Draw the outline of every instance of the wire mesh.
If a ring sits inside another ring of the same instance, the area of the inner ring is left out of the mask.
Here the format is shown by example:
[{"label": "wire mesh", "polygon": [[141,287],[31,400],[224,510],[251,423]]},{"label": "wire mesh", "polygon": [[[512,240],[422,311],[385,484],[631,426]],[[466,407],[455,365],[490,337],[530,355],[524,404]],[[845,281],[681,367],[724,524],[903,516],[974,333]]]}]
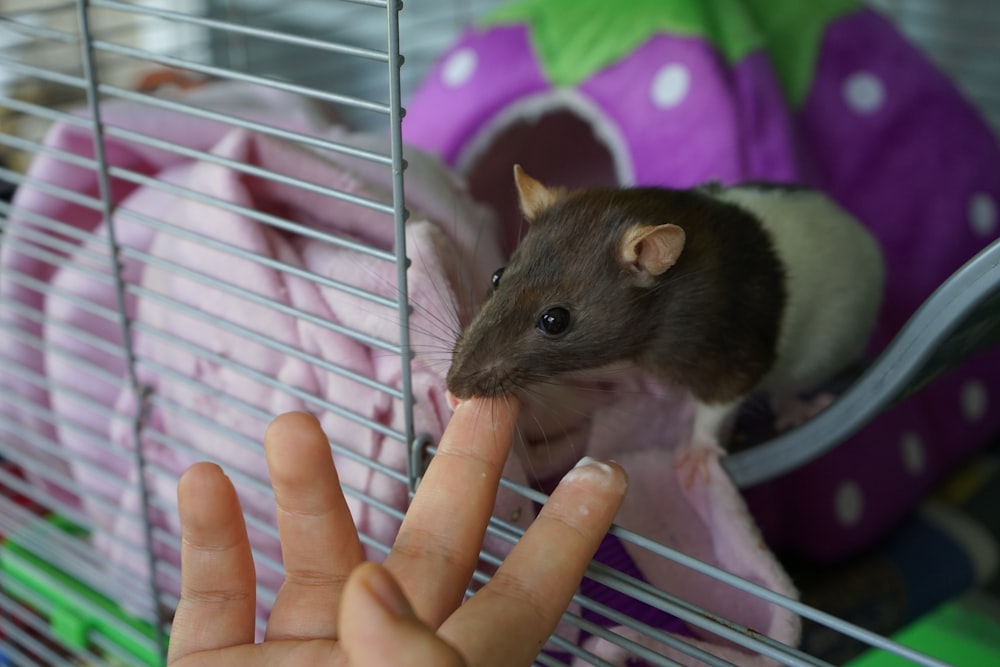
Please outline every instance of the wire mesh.
[{"label": "wire mesh", "polygon": [[[21,298],[4,303],[3,335],[16,342],[21,356],[5,356],[5,370],[23,391],[0,395],[0,452],[10,468],[0,469],[0,533],[7,537],[0,600],[1,657],[17,665],[159,664],[179,584],[175,507],[168,501],[180,470],[197,459],[223,464],[241,492],[253,495],[247,512],[258,570],[259,629],[283,572],[277,555],[259,545],[277,540],[259,453],[262,427],[275,412],[294,407],[337,418],[346,435],[332,431],[334,453],[405,499],[432,448],[415,432],[412,401],[405,193],[401,102],[440,52],[462,28],[496,3],[457,0],[400,11],[392,0],[285,3],[211,0],[46,2],[0,1],[0,143],[6,163],[0,179],[70,210],[72,224],[45,205],[3,203],[0,243],[30,264],[0,267]],[[191,134],[212,127],[294,145],[305,154],[357,161],[380,176],[385,190],[369,192],[306,179],[292,167],[258,166],[241,153],[221,150],[217,141],[179,142],[140,120],[147,115],[187,125]],[[595,562],[587,578],[702,631],[789,666],[829,664],[662,591],[624,572]],[[732,664],[581,592],[564,623],[654,665],[680,664],[657,651],[664,645],[706,665]],[[618,527],[614,537],[863,642],[928,667],[944,663]],[[214,221],[245,218],[295,244],[313,242],[336,249],[357,268],[353,275],[331,276],[245,241],[215,233]],[[297,220],[288,207],[258,208],[253,189],[283,188],[298,198],[318,198],[391,230],[391,245]],[[275,95],[279,104],[305,104],[304,122],[282,122],[253,113],[252,99],[173,96],[161,84],[195,88],[209,79]],[[334,360],[307,344],[318,331],[373,350],[375,362],[399,368],[391,382]],[[250,193],[241,201],[229,200],[194,180],[179,182],[148,164],[175,165],[185,159],[226,173]],[[284,294],[307,285],[353,299],[356,321],[336,321],[320,309],[294,304]],[[348,483],[344,492],[377,523],[399,521],[402,510],[381,495]],[[612,664],[557,635],[537,664]],[[389,426],[348,400],[320,391],[334,377],[401,418]],[[29,175],[28,165],[42,158],[73,173],[78,190]],[[401,454],[402,469],[359,451],[348,438],[360,433]],[[375,146],[316,129],[333,122],[361,128],[385,139]],[[997,122],[995,90],[970,74],[967,86]],[[906,26],[934,9],[884,0]],[[500,544],[516,542],[521,529],[495,517],[489,533]],[[127,195],[141,190],[174,198],[176,210],[162,210]],[[294,359],[316,382],[257,360]],[[473,581],[484,583],[499,557],[486,551]],[[504,487],[537,504],[545,501],[539,491],[506,481]],[[296,339],[275,332],[271,317],[307,332]],[[364,534],[363,543],[375,554],[389,550],[383,536]],[[361,326],[367,320],[392,323],[396,335],[382,337],[385,327]],[[258,268],[282,283],[280,289],[254,277]],[[943,62],[963,62],[974,73],[978,63],[943,55]],[[220,273],[219,266],[232,260],[240,272]],[[152,377],[179,389],[162,394]],[[230,352],[238,344],[253,352],[236,358]],[[366,281],[375,265],[392,269]],[[151,319],[136,312],[137,303],[157,314]],[[199,297],[179,298],[178,284]]]}]

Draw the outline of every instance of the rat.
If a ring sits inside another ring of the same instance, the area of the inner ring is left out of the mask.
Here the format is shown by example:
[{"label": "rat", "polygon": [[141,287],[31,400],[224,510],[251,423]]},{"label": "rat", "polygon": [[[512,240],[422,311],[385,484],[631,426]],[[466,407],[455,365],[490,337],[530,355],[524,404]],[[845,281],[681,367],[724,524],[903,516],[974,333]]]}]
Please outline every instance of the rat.
[{"label": "rat", "polygon": [[631,364],[690,394],[696,405],[690,442],[675,459],[678,468],[687,468],[688,484],[712,455],[721,455],[725,428],[742,402],[753,393],[767,393],[777,414],[790,414],[789,423],[803,421],[833,400],[824,396],[811,405],[798,396],[816,388],[861,358],[880,307],[885,267],[877,242],[861,223],[818,190],[767,183],[709,184],[689,189],[656,187],[563,189],[546,187],[515,164],[514,177],[520,208],[529,228],[504,266],[492,274],[492,289],[481,308],[456,341],[446,383],[455,398],[498,396],[551,382],[575,372]]}]

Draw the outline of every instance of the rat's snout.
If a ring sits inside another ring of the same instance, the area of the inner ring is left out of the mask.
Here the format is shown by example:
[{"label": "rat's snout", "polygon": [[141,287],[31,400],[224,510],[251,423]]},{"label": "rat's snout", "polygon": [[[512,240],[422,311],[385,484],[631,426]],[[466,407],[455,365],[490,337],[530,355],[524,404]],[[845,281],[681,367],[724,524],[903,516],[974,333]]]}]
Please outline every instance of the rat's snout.
[{"label": "rat's snout", "polygon": [[521,385],[524,379],[523,346],[522,342],[525,325],[522,313],[524,306],[509,295],[496,293],[483,306],[472,322],[458,337],[453,348],[451,364],[446,377],[447,388],[456,398],[465,399],[472,397],[493,398],[507,394]]},{"label": "rat's snout", "polygon": [[495,397],[506,393],[502,376],[495,364],[484,368],[470,367],[459,362],[455,358],[448,372],[446,382],[448,392],[457,399],[464,400],[473,397]]},{"label": "rat's snout", "polygon": [[490,352],[490,345],[477,344],[464,336],[459,338],[453,351],[452,362],[446,377],[447,390],[456,398],[462,400],[474,397],[495,397],[508,393],[510,388],[505,365]]},{"label": "rat's snout", "polygon": [[467,338],[463,335],[458,338],[452,354],[452,361],[447,373],[446,380],[447,389],[450,395],[459,400],[467,399],[477,394],[474,389],[474,383],[471,377],[475,368],[467,342]]},{"label": "rat's snout", "polygon": [[456,365],[453,363],[447,374],[446,381],[446,385],[448,394],[458,400],[464,400],[470,398],[472,395],[470,388],[460,372],[456,371]]}]

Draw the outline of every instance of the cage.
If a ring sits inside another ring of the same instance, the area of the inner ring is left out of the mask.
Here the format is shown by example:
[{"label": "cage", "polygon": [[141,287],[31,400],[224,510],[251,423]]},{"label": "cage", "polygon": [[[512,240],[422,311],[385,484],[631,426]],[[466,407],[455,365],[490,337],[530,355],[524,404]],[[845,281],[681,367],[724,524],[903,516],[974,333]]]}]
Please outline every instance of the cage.
[{"label": "cage", "polygon": [[[366,549],[374,559],[387,552],[410,493],[447,419],[443,383],[451,323],[475,309],[473,280],[488,277],[505,252],[502,196],[486,190],[500,179],[490,164],[448,153],[428,131],[455,131],[462,110],[501,88],[496,79],[452,108],[430,100],[436,79],[465,81],[478,63],[460,48],[503,3],[492,0],[277,2],[266,0],[0,0],[0,181],[5,187],[0,234],[0,462],[0,664],[162,664],[179,582],[175,486],[180,471],[198,459],[220,462],[236,482],[246,509],[258,572],[258,629],[262,630],[283,572],[260,443],[263,426],[277,412],[300,408],[321,417]],[[877,665],[981,665],[998,660],[994,614],[982,597],[975,612],[947,601],[993,575],[998,553],[991,533],[946,502],[922,503],[927,492],[995,437],[1000,292],[995,131],[1000,131],[994,37],[1000,10],[980,1],[880,0],[869,7],[843,1],[827,20],[880,11],[896,58],[918,58],[921,69],[909,70],[916,106],[936,101],[923,87],[927,71],[948,82],[947,99],[961,114],[921,115],[922,127],[963,150],[935,149],[915,172],[980,179],[958,204],[968,223],[919,247],[926,275],[911,266],[900,281],[921,284],[924,291],[899,297],[896,325],[884,327],[873,362],[849,378],[834,405],[787,434],[747,434],[753,443],[723,460],[728,474],[689,541],[709,540],[709,549],[679,548],[649,526],[644,507],[611,533],[538,664]],[[511,466],[475,581],[483,581],[544,500],[544,483]],[[867,444],[857,433],[889,440],[897,476],[873,466],[872,479],[896,499],[879,507],[859,484],[816,485],[815,467]],[[596,163],[617,152],[602,147],[588,116],[559,113],[553,122]],[[842,93],[870,112],[887,92],[871,76],[852,79]],[[798,498],[790,491],[830,495],[832,529],[808,507],[778,511]],[[966,498],[996,471],[988,456],[957,482]],[[910,206],[936,213],[933,186],[922,183],[908,195]],[[664,430],[683,418],[682,406],[656,407]],[[627,184],[637,171],[602,166],[600,176]],[[704,5],[728,14],[767,3],[719,2]],[[681,76],[673,69],[660,100],[673,105]],[[529,126],[525,136],[499,135],[508,147],[540,142]],[[915,420],[920,427],[871,429],[877,419]],[[760,527],[773,550],[786,549],[780,560],[758,546]],[[683,519],[657,505],[657,526]],[[526,123],[551,134],[543,113]],[[928,445],[932,436],[950,448],[946,456]],[[855,187],[878,192],[874,177]]]}]

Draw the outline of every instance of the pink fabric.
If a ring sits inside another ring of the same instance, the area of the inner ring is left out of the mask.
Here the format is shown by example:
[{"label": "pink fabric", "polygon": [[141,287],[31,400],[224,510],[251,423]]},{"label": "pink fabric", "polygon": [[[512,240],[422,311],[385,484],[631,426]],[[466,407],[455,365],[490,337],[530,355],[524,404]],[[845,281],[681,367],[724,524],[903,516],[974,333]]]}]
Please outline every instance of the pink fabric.
[{"label": "pink fabric", "polygon": [[[392,470],[406,470],[405,445],[305,400],[311,395],[393,429],[403,429],[403,404],[383,393],[227,329],[229,324],[398,389],[402,380],[398,357],[271,305],[194,280],[185,270],[223,281],[258,297],[391,343],[399,342],[396,311],[213,247],[212,240],[394,299],[396,267],[389,262],[330,244],[320,236],[329,233],[390,251],[394,242],[391,216],[218,165],[136,145],[109,133],[106,144],[111,164],[158,180],[140,187],[114,180],[114,227],[122,264],[139,384],[148,390],[150,411],[140,441],[145,460],[156,556],[176,566],[175,478],[191,463],[208,457],[225,465],[249,514],[260,583],[276,591],[280,558],[260,439],[268,418],[286,410],[314,411],[333,441]],[[39,462],[28,468],[36,482],[70,500],[94,524],[93,541],[108,560],[108,572],[137,593],[125,606],[142,616],[151,613],[147,592],[134,582],[147,575],[131,421],[140,403],[126,375],[121,339],[100,214],[26,185],[17,192],[16,207],[99,235],[80,243],[67,235],[71,247],[57,270],[24,252],[24,245],[37,228],[25,213],[13,217],[3,248],[0,298],[44,313],[39,323],[9,307],[0,307],[0,355],[49,381],[48,387],[18,373],[0,377],[0,389],[52,410],[55,419],[6,401],[0,404],[17,428],[2,427],[1,437]],[[623,526],[785,594],[795,595],[792,585],[764,546],[739,496],[719,467],[688,491],[679,486],[672,464],[673,451],[690,429],[690,405],[639,376],[622,374],[612,382],[615,391],[555,397],[583,418],[559,442],[532,431],[553,418],[530,405],[522,425],[523,441],[505,471],[514,481],[533,482],[562,473],[584,454],[617,459],[629,471],[633,486],[618,520]],[[416,432],[439,437],[449,416],[443,389],[450,348],[460,322],[466,322],[492,271],[503,263],[495,216],[470,200],[459,183],[434,159],[412,150],[407,152],[408,254]],[[234,161],[381,201],[392,201],[389,168],[336,154],[312,152],[275,139],[178,114],[121,104],[104,107],[104,122]],[[627,548],[645,577],[655,585],[780,640],[794,644],[799,633],[796,617],[633,547]],[[281,95],[219,85],[190,93],[189,102],[372,148],[382,142],[333,129],[301,102]],[[400,511],[407,504],[406,486],[345,456],[336,457],[343,483]],[[32,165],[31,178],[81,193],[97,193],[95,173],[43,155]],[[311,235],[289,234],[237,212],[174,195],[167,183],[301,224]],[[390,543],[398,526],[394,518],[351,496],[351,509],[362,532]],[[49,132],[47,145],[79,155],[93,155],[87,128],[60,123]],[[525,527],[534,515],[533,505],[516,494],[501,492],[497,516]],[[765,664],[713,638],[700,638],[710,650],[744,665]],[[176,339],[253,370],[258,380],[177,344]],[[46,470],[64,470],[88,496],[78,500]],[[617,665],[626,660],[615,647],[590,639],[587,644]],[[157,570],[159,585],[177,594],[176,570],[168,566]],[[203,237],[199,240],[143,223],[142,215]],[[20,330],[39,337],[45,344],[38,349],[5,332]],[[25,274],[52,288],[43,294],[15,276]],[[108,351],[78,338],[82,330],[111,345]],[[206,318],[180,313],[174,303],[212,315]],[[32,433],[59,445],[46,454]],[[290,385],[294,393],[269,386],[268,378]],[[507,547],[497,538],[488,545],[502,554]],[[91,364],[107,371],[107,379],[96,379]],[[562,635],[579,639],[566,625]]]},{"label": "pink fabric", "polygon": [[[620,526],[763,587],[793,598],[797,595],[794,586],[766,546],[744,502],[717,460],[711,461],[708,479],[697,477],[689,489],[685,486],[682,472],[674,469],[674,454],[688,441],[694,406],[681,394],[663,387],[645,374],[617,369],[599,377],[609,391],[595,391],[591,384],[579,392],[558,388],[545,388],[520,423],[525,447],[520,449],[522,469],[532,478],[558,477],[583,454],[616,461],[628,471],[630,489],[614,522]],[[624,540],[623,546],[645,579],[654,586],[721,617],[793,646],[801,633],[799,617]],[[695,638],[685,636],[683,640],[742,667],[770,666],[774,662],[752,654],[725,640],[695,629]],[[705,664],[630,629],[615,626],[612,630],[684,665]],[[590,636],[582,645],[614,665],[626,665],[630,653],[613,643]],[[530,515],[520,498],[500,499],[498,514],[501,518]],[[503,504],[506,499],[522,503],[513,509]]]}]

